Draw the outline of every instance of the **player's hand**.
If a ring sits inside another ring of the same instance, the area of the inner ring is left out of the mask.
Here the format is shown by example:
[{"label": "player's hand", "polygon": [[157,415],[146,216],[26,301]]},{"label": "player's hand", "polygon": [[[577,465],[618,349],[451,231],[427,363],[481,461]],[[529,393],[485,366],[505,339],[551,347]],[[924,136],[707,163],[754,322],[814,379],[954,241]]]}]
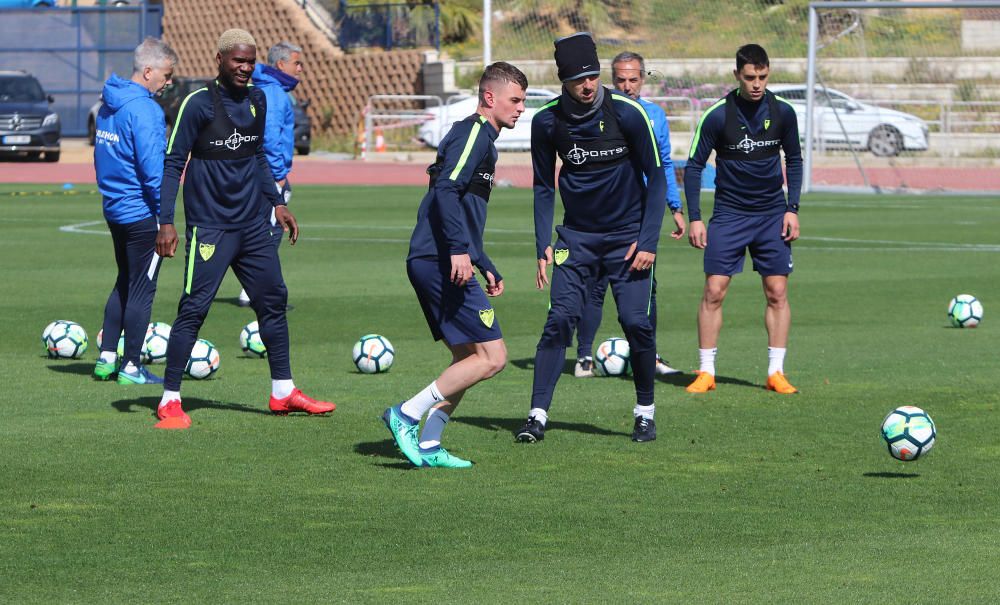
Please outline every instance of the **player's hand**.
[{"label": "player's hand", "polygon": [[633,258],[633,262],[629,268],[630,271],[642,271],[650,269],[653,265],[656,255],[655,253],[639,251],[641,252],[636,252],[637,246],[637,242],[633,242],[624,258],[626,259]]},{"label": "player's hand", "polygon": [[504,290],[504,285],[503,280],[497,281],[493,273],[488,271],[487,270],[486,275],[487,284],[486,287],[486,294],[490,297],[496,297],[501,295]]},{"label": "player's hand", "polygon": [[673,212],[672,214],[676,229],[671,232],[671,237],[676,240],[678,240],[686,233],[686,223],[682,213],[680,212]]},{"label": "player's hand", "polygon": [[460,254],[456,255],[451,255],[451,271],[450,278],[452,283],[459,287],[463,287],[473,278],[473,269],[469,254]]},{"label": "player's hand", "polygon": [[547,273],[547,267],[553,263],[553,251],[551,245],[545,248],[545,258],[537,259],[536,288],[541,290],[550,283]]},{"label": "player's hand", "polygon": [[178,237],[174,225],[170,224],[160,224],[155,243],[156,249],[156,253],[163,258],[171,258],[175,254],[178,242]]},{"label": "player's hand", "polygon": [[298,238],[299,230],[296,219],[286,206],[280,205],[275,206],[275,217],[277,224],[282,226],[284,232],[288,233],[291,245],[295,244]]},{"label": "player's hand", "polygon": [[688,237],[691,246],[700,249],[704,249],[707,244],[707,231],[704,222],[700,220],[696,221],[692,220],[689,226]]},{"label": "player's hand", "polygon": [[782,230],[782,239],[787,242],[796,241],[800,236],[800,230],[798,216],[796,213],[790,212],[786,212],[784,216]]}]

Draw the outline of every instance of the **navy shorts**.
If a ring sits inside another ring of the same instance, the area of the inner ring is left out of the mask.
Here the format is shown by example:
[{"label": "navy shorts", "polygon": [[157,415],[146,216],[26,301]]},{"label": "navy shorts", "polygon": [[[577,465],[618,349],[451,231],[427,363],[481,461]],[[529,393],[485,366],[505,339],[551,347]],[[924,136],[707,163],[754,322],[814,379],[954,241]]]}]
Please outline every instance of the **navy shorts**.
[{"label": "navy shorts", "polygon": [[444,263],[436,259],[418,259],[407,260],[407,274],[416,293],[429,327],[435,340],[444,339],[447,344],[454,345],[494,341],[502,338],[500,327],[488,298],[474,277],[462,288],[450,282],[450,260]]},{"label": "navy shorts", "polygon": [[708,240],[704,255],[704,270],[705,274],[730,276],[742,272],[746,252],[749,248],[754,268],[761,276],[782,275],[791,274],[793,265],[790,242],[783,241],[782,227],[784,214],[764,215],[746,215],[725,212],[713,214],[708,227]]}]

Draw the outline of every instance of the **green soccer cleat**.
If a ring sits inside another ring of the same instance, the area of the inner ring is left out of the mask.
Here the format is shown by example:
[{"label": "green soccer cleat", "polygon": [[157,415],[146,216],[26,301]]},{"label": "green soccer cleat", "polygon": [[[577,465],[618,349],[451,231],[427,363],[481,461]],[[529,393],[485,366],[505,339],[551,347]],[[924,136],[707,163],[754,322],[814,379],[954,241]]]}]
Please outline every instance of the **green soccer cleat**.
[{"label": "green soccer cleat", "polygon": [[413,465],[418,467],[422,465],[422,461],[419,450],[418,435],[419,423],[408,418],[397,405],[386,409],[382,416],[382,420],[391,433],[396,444],[400,450]]},{"label": "green soccer cleat", "polygon": [[113,379],[118,371],[117,362],[104,362],[99,359],[96,363],[93,373],[94,378],[101,381],[107,381]]},{"label": "green soccer cleat", "polygon": [[423,467],[452,468],[469,468],[473,466],[473,462],[456,457],[442,447],[438,446],[427,450],[421,449],[420,452]]}]

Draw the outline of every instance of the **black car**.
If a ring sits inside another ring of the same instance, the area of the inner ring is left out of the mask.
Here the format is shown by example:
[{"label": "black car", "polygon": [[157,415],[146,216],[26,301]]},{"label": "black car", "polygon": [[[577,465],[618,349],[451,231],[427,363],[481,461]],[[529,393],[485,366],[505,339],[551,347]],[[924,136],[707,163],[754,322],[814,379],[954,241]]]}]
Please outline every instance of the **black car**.
[{"label": "black car", "polygon": [[24,154],[29,158],[36,159],[44,152],[44,159],[49,162],[55,162],[59,160],[61,148],[60,144],[61,128],[58,114],[52,111],[49,106],[55,101],[51,95],[47,95],[36,78],[24,71],[0,71],[0,153],[9,154]]},{"label": "black car", "polygon": [[[173,79],[171,85],[165,88],[155,99],[163,110],[168,129],[172,127],[176,119],[183,101],[190,93],[205,86],[210,79],[206,77],[178,77]],[[290,93],[295,117],[294,133],[295,137],[295,148],[298,153],[304,155],[309,154],[311,143],[311,121],[305,110],[308,105],[308,100],[298,101]],[[98,101],[91,109],[88,119],[88,137],[91,145],[95,143],[96,123],[96,118],[102,102]]]}]

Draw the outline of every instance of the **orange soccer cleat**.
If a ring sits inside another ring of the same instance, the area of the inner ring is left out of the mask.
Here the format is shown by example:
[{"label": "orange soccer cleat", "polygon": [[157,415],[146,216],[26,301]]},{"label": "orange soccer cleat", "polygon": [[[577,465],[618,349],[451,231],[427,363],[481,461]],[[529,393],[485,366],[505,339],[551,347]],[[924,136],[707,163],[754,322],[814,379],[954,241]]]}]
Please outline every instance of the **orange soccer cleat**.
[{"label": "orange soccer cleat", "polygon": [[290,412],[304,412],[311,415],[324,414],[334,411],[336,407],[334,403],[318,401],[304,394],[300,389],[296,388],[292,392],[288,397],[280,399],[271,396],[269,403],[269,407],[272,413],[276,415],[286,415]]},{"label": "orange soccer cleat", "polygon": [[157,415],[160,420],[155,426],[155,428],[164,429],[185,429],[190,428],[192,422],[189,416],[183,411],[180,400],[171,400],[166,405],[158,407]]},{"label": "orange soccer cleat", "polygon": [[690,393],[706,393],[716,388],[715,376],[707,372],[698,371],[696,380],[686,387],[686,391]]},{"label": "orange soccer cleat", "polygon": [[768,377],[766,385],[767,390],[774,391],[781,394],[793,394],[798,393],[798,389],[791,385],[782,372],[778,371]]}]

